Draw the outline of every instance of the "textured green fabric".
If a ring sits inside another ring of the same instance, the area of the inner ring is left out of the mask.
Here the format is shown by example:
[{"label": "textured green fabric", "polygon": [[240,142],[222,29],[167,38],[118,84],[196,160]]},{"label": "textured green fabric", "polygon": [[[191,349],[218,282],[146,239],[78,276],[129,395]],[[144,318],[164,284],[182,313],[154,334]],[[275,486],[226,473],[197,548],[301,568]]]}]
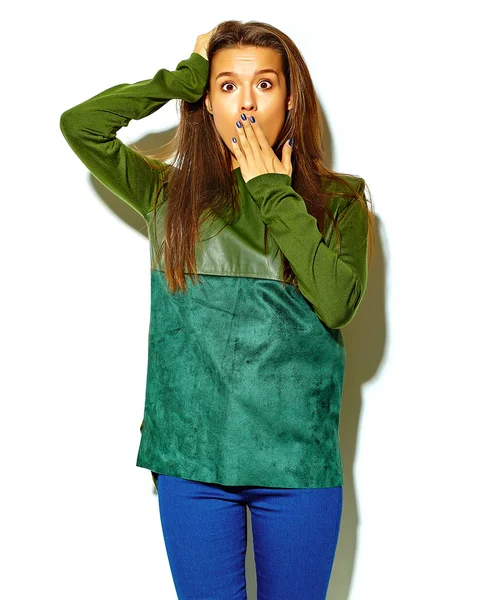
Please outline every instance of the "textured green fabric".
[{"label": "textured green fabric", "polygon": [[[192,283],[187,275],[188,291],[169,294],[162,263],[151,269],[151,309],[145,405],[137,465],[151,470],[155,485],[157,473],[229,485],[256,485],[278,487],[331,487],[343,484],[338,434],[339,418],[346,355],[340,329],[352,320],[362,300],[367,284],[367,219],[359,202],[335,197],[330,207],[339,220],[342,253],[337,256],[335,231],[328,227],[323,236],[286,174],[266,173],[245,182],[238,167],[232,172],[238,183],[242,213],[239,222],[227,226],[214,238],[208,230],[196,254],[201,283]],[[153,232],[157,228],[157,243],[161,243],[165,206],[163,197],[156,225],[153,218],[153,203],[160,176],[143,158],[117,138],[115,133],[133,119],[144,118],[174,98],[195,102],[203,95],[210,63],[196,52],[179,63],[175,71],[160,69],[152,80],[114,86],[61,114],[60,129],[72,149],[96,178],[144,217],[148,225],[151,257],[155,252]],[[288,259],[298,279],[299,289],[282,285],[281,251]],[[347,181],[363,191],[364,179],[349,176]],[[265,224],[268,228],[268,253],[264,254],[263,239]],[[218,232],[221,223],[215,222],[213,229]]]},{"label": "textured green fabric", "polygon": [[326,328],[293,285],[284,287],[277,281],[254,278],[202,275],[200,284],[193,284],[187,276],[188,292],[170,295],[163,271],[151,270],[152,293],[146,399],[141,443],[136,465],[158,472],[190,479],[233,485],[253,485],[279,487],[331,487],[343,484],[338,438],[339,412],[345,361],[345,352],[340,331]]}]

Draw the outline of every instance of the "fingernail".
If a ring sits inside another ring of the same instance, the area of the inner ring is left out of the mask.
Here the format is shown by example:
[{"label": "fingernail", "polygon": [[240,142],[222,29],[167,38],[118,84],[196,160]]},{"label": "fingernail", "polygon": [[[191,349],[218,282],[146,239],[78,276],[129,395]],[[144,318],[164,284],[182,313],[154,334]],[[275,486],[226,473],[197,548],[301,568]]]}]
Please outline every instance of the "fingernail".
[{"label": "fingernail", "polygon": [[252,116],[250,116],[250,119],[251,123],[255,123],[255,118]]},{"label": "fingernail", "polygon": [[246,115],[242,113],[241,116],[240,114],[242,120],[245,121],[247,120],[247,116]]},{"label": "fingernail", "polygon": [[293,146],[293,143],[294,139],[292,136],[289,141],[289,145],[292,146]]},{"label": "fingernail", "polygon": [[242,127],[242,124],[238,121],[237,120],[236,125],[239,129],[240,128]]}]

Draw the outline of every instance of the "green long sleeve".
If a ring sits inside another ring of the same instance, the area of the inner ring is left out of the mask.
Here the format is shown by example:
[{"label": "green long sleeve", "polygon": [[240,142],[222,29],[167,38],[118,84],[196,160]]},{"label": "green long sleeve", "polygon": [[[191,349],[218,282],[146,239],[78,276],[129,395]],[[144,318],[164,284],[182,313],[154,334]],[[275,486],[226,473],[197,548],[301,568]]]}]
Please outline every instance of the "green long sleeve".
[{"label": "green long sleeve", "polygon": [[[332,233],[328,246],[318,228],[317,221],[308,211],[303,199],[291,186],[291,176],[279,173],[266,173],[255,177],[245,182],[249,192],[260,209],[262,219],[266,224],[270,233],[289,262],[297,278],[300,291],[311,304],[319,318],[330,328],[341,328],[351,321],[363,297],[367,283],[367,215],[361,204],[356,200],[349,202],[337,212],[338,223],[341,234],[341,255],[337,256],[336,235]],[[361,193],[364,189],[365,182],[362,178],[356,178]]]},{"label": "green long sleeve", "polygon": [[201,98],[207,82],[209,71],[209,61],[195,51],[189,58],[178,63],[175,72],[161,68],[151,80],[145,80],[131,84],[119,84],[100,93],[76,106],[65,111],[60,118],[60,127],[63,135],[72,149],[94,176],[111,191],[127,203],[145,218],[148,212],[152,209],[155,195],[159,182],[159,172],[148,165],[144,158],[133,149],[122,143],[115,135],[121,127],[127,126],[132,119],[138,120],[150,115],[172,99],[179,99],[194,102]]}]

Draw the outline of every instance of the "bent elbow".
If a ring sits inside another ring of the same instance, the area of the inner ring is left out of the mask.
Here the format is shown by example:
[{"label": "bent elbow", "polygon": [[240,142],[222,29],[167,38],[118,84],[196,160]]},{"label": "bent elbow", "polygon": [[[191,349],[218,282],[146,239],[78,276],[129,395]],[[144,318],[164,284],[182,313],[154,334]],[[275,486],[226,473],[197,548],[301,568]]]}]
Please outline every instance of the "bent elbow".
[{"label": "bent elbow", "polygon": [[76,124],[77,120],[77,114],[75,107],[66,110],[60,115],[59,126],[63,136],[67,139],[72,138],[75,134],[77,128]]},{"label": "bent elbow", "polygon": [[324,323],[328,327],[334,329],[341,329],[350,323],[355,316],[363,298],[365,290],[365,287],[357,278],[350,292],[343,301],[340,297],[339,301],[334,303],[332,309],[328,310],[328,306],[325,310],[315,310],[318,316]]}]

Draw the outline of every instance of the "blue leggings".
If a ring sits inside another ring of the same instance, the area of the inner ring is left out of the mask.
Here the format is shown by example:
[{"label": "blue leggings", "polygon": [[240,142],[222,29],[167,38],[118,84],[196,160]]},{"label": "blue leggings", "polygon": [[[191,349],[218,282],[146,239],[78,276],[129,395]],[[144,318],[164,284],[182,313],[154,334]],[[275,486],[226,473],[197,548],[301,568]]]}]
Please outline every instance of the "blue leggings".
[{"label": "blue leggings", "polygon": [[175,587],[179,600],[247,600],[245,570],[247,538],[246,504],[251,513],[258,600],[325,600],[338,539],[342,509],[342,487],[324,488],[275,488],[255,486],[229,486],[213,483],[207,483],[158,474],[158,496],[163,537]]}]

